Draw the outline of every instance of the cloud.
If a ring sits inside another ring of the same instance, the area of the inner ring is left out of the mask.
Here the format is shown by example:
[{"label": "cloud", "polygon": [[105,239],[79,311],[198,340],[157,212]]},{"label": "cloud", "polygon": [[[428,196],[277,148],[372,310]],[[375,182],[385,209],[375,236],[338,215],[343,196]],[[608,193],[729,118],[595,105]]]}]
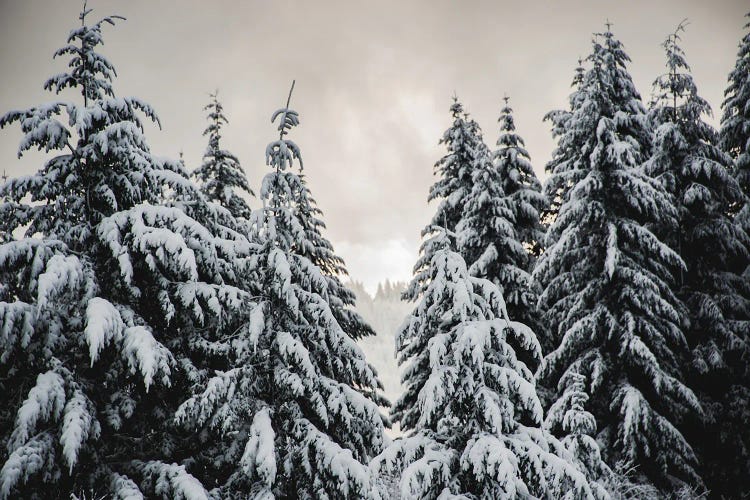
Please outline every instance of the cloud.
[{"label": "cloud", "polygon": [[[448,109],[454,90],[483,128],[486,141],[494,146],[502,95],[509,93],[517,125],[540,177],[555,145],[542,118],[547,111],[565,106],[577,58],[590,52],[590,37],[609,17],[633,62],[628,66],[640,91],[647,100],[652,80],[663,71],[664,57],[659,44],[685,16],[692,21],[682,40],[701,94],[718,109],[742,31],[746,0],[717,2],[675,0],[618,2],[595,0],[512,2],[506,0],[459,2],[454,0],[384,1],[333,0],[329,2],[259,1],[228,1],[215,4],[197,0],[167,2],[95,0],[93,16],[121,13],[129,20],[104,29],[105,44],[101,49],[119,71],[115,89],[122,96],[136,95],[155,106],[164,129],[147,128],[147,138],[155,154],[175,157],[183,149],[188,167],[197,167],[207,144],[201,134],[206,124],[203,109],[209,93],[218,87],[229,121],[222,146],[238,155],[255,188],[267,170],[263,156],[265,145],[277,136],[269,115],[284,102],[292,79],[298,80],[291,105],[300,112],[301,124],[290,137],[302,148],[308,182],[325,216],[329,238],[340,243],[357,275],[385,277],[385,263],[372,272],[356,261],[360,252],[376,259],[390,251],[398,263],[391,278],[407,276],[416,258],[420,232],[435,209],[426,203],[433,165],[444,152],[437,140],[450,124]],[[0,60],[3,64],[3,84],[0,88],[0,113],[57,99],[77,99],[70,91],[57,96],[42,91],[43,80],[65,68],[65,61],[51,59],[52,52],[64,43],[67,31],[77,25],[78,2],[10,2],[0,0]],[[0,161],[10,176],[23,175],[41,167],[44,155],[31,153],[19,161],[15,159],[20,133],[15,129],[0,132]]]}]

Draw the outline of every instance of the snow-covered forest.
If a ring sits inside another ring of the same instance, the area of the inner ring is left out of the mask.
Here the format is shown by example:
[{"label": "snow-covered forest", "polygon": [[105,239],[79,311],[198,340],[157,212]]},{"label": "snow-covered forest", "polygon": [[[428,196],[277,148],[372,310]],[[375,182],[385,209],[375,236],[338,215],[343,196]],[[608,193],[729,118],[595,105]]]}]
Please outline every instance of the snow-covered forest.
[{"label": "snow-covered forest", "polygon": [[0,127],[21,132],[18,156],[40,158],[35,172],[2,179],[0,195],[0,500],[11,499],[505,499],[638,499],[745,498],[750,493],[750,23],[746,23],[715,128],[682,46],[689,32],[682,22],[662,43],[664,67],[645,100],[633,81],[627,50],[608,21],[592,35],[588,54],[565,77],[571,82],[569,98],[537,125],[549,129],[556,143],[550,162],[536,168],[515,120],[512,95],[496,105],[497,123],[483,130],[458,96],[448,97],[434,181],[419,194],[433,209],[409,283],[386,281],[370,296],[334,248],[307,176],[315,175],[294,135],[306,122],[295,109],[297,80],[278,90],[279,102],[268,102],[269,127],[251,132],[267,138],[264,178],[254,186],[239,158],[223,142],[234,113],[214,91],[200,104],[206,116],[201,163],[157,155],[148,144],[146,122],[159,124],[158,105],[119,92],[115,60],[107,59],[104,40],[126,20],[116,15],[102,17],[85,6],[54,56],[67,68],[42,82],[50,101],[1,115]]}]

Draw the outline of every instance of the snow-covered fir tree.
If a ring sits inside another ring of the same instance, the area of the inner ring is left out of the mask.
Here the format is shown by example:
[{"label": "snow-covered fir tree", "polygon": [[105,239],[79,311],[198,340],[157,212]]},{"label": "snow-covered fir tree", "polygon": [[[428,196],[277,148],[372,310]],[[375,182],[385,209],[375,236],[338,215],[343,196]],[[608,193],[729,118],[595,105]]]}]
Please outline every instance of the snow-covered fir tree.
[{"label": "snow-covered fir tree", "polygon": [[497,141],[498,148],[492,153],[492,163],[488,165],[484,158],[480,164],[485,168],[475,168],[473,190],[466,201],[462,223],[475,231],[474,247],[483,247],[476,256],[476,252],[462,252],[473,274],[493,280],[502,289],[510,317],[531,327],[541,334],[537,306],[538,286],[531,278],[530,273],[536,259],[541,252],[544,232],[541,222],[541,214],[546,206],[546,199],[541,192],[541,186],[534,172],[522,138],[516,132],[511,108],[507,96],[500,117],[500,135]]},{"label": "snow-covered fir tree", "polygon": [[[434,174],[439,178],[430,188],[428,201],[439,200],[439,205],[431,221],[422,232],[422,237],[434,235],[434,227],[444,227],[454,232],[463,215],[463,201],[471,192],[473,180],[473,168],[477,162],[478,155],[486,154],[486,146],[482,147],[481,132],[477,123],[469,119],[457,97],[454,97],[450,110],[453,120],[452,124],[443,134],[440,143],[445,145],[449,152],[434,165]],[[404,292],[404,299],[414,301],[426,287],[427,273],[433,254],[437,249],[434,245],[434,238],[426,237],[420,248],[420,255],[414,268],[414,278]]]},{"label": "snow-covered fir tree", "polygon": [[[743,190],[746,197],[750,197],[750,22],[744,26],[748,31],[740,41],[735,66],[729,74],[728,85],[725,91],[725,99],[722,105],[723,109],[720,132],[721,146],[734,160],[735,175]],[[750,206],[746,203],[740,221],[746,232],[750,233]],[[750,12],[745,17],[750,18]]]},{"label": "snow-covered fir tree", "polygon": [[534,274],[544,288],[539,300],[545,322],[556,327],[556,349],[546,356],[536,378],[562,398],[565,392],[559,381],[574,372],[588,377],[589,410],[596,419],[605,458],[610,465],[622,459],[637,464],[640,473],[668,491],[673,479],[701,484],[695,469],[695,455],[680,429],[684,417],[702,412],[697,398],[685,384],[680,362],[688,352],[681,326],[683,307],[672,291],[673,273],[685,267],[679,256],[648,229],[654,224],[676,220],[677,211],[662,184],[645,173],[642,164],[649,152],[649,131],[645,111],[625,66],[628,59],[621,44],[608,29],[594,39],[590,65],[579,90],[580,98],[565,127],[564,144],[582,141],[577,157],[569,157],[571,167],[553,173],[550,182],[569,182],[573,183],[547,236],[548,248],[539,260]]},{"label": "snow-covered fir tree", "polygon": [[609,494],[604,487],[611,479],[613,471],[604,463],[599,446],[595,439],[597,425],[594,416],[584,408],[589,398],[586,392],[586,377],[576,372],[569,372],[560,381],[563,396],[557,400],[547,413],[545,420],[545,428],[563,434],[562,443],[574,458],[579,467],[586,475],[589,480],[596,498],[608,498]]},{"label": "snow-covered fir tree", "polygon": [[[503,190],[502,170],[492,163],[489,150],[482,144],[478,144],[475,163],[472,169],[472,188],[461,201],[463,207],[462,216],[457,225],[457,249],[469,266],[469,271],[472,275],[490,280],[502,290],[512,319],[536,326],[537,321],[536,308],[537,296],[534,283],[529,272],[530,254],[521,241],[515,227],[516,216],[514,203]],[[523,357],[523,361],[536,369],[535,359]]]},{"label": "snow-covered fir tree", "polygon": [[297,254],[308,259],[323,272],[328,282],[328,303],[338,323],[349,336],[356,339],[374,335],[373,329],[354,308],[356,297],[353,291],[343,284],[342,280],[348,276],[348,271],[342,258],[335,253],[332,243],[322,234],[326,227],[322,219],[322,212],[311,195],[305,177],[299,173],[300,182],[299,189],[293,193],[294,197],[292,201],[296,217],[303,229],[305,237],[299,241],[295,241],[293,251]]},{"label": "snow-covered fir tree", "polygon": [[218,90],[210,95],[211,101],[204,107],[209,123],[203,134],[208,137],[208,145],[203,156],[203,163],[191,174],[199,182],[202,191],[208,199],[223,206],[236,218],[249,218],[251,210],[247,202],[238,192],[243,192],[250,196],[255,196],[249,185],[246,175],[237,157],[229,151],[221,148],[221,129],[228,121],[225,115],[223,106],[218,99]]},{"label": "snow-covered fir tree", "polygon": [[5,450],[0,471],[0,498],[66,498],[83,491],[119,498],[206,498],[206,491],[181,463],[183,444],[171,431],[171,411],[182,396],[190,363],[182,347],[188,334],[226,322],[230,309],[243,310],[251,304],[245,292],[223,284],[224,274],[231,274],[235,253],[249,246],[247,242],[220,239],[178,207],[165,203],[167,193],[192,202],[197,210],[210,211],[179,162],[153,157],[143,134],[142,115],[159,123],[152,108],[138,99],[117,97],[113,90],[114,66],[95,49],[102,43],[102,27],[123,18],[115,16],[87,25],[85,5],[80,24],[54,56],[69,58],[68,70],[47,80],[45,88],[72,98],[6,114],[0,121],[1,126],[19,122],[23,135],[18,155],[35,148],[51,155],[36,173],[8,181],[0,189],[0,227],[5,237],[0,247],[0,372],[0,442]]},{"label": "snow-covered fir tree", "polygon": [[555,219],[560,207],[573,185],[573,180],[564,175],[564,172],[578,168],[581,155],[581,148],[585,146],[586,141],[585,130],[576,130],[576,123],[571,121],[574,111],[582,105],[585,95],[581,90],[585,74],[584,61],[579,58],[571,86],[575,89],[568,98],[569,104],[568,109],[550,111],[544,116],[544,120],[550,122],[552,126],[552,136],[557,140],[557,144],[552,153],[552,158],[544,167],[549,176],[543,187],[543,193],[548,204],[542,218],[545,223],[549,224]]},{"label": "snow-covered fir tree", "polygon": [[401,497],[426,499],[447,498],[592,498],[591,486],[558,440],[542,429],[542,407],[536,393],[532,372],[517,356],[511,344],[519,345],[537,357],[541,356],[541,349],[533,331],[520,323],[509,320],[500,289],[489,280],[471,276],[462,257],[449,249],[448,237],[444,231],[434,238],[441,247],[434,254],[429,267],[429,283],[413,312],[405,321],[397,337],[398,362],[407,364],[404,374],[405,391],[394,407],[392,415],[407,435],[393,442],[372,464],[373,473],[379,477],[392,470],[400,475]]},{"label": "snow-covered fir tree", "polygon": [[[513,111],[509,104],[509,97],[506,96],[499,120],[500,126],[500,135],[496,143],[497,148],[492,154],[493,165],[499,170],[503,191],[510,201],[514,219],[514,227],[520,241],[532,257],[538,257],[543,249],[544,229],[541,223],[541,216],[547,205],[546,199],[542,193],[542,187],[532,167],[529,154],[526,150],[523,138],[517,133],[513,117]],[[530,271],[534,263],[535,258],[530,258],[526,269]],[[508,301],[508,291],[503,293]]]},{"label": "snow-covered fir tree", "polygon": [[231,343],[232,368],[217,372],[203,393],[196,395],[180,407],[178,418],[185,426],[216,435],[231,463],[229,473],[213,493],[220,498],[360,498],[370,495],[371,485],[367,464],[382,448],[385,418],[378,411],[380,385],[374,370],[365,360],[362,351],[337,321],[329,301],[331,297],[326,272],[301,253],[312,243],[307,240],[308,230],[298,217],[300,194],[308,189],[293,168],[294,161],[300,159],[299,147],[285,136],[298,122],[298,115],[287,106],[273,113],[273,120],[279,119],[280,138],[267,146],[266,158],[273,171],[265,176],[260,192],[264,207],[251,217],[260,247],[251,262],[249,282],[256,284],[257,305],[251,309],[250,320]]},{"label": "snow-covered fir tree", "polygon": [[[708,487],[713,493],[736,496],[741,478],[750,476],[750,437],[743,431],[750,411],[731,411],[742,407],[750,398],[750,370],[746,364],[750,352],[750,283],[736,271],[750,260],[750,237],[730,216],[731,209],[742,205],[744,195],[731,170],[731,159],[718,146],[719,133],[704,119],[711,114],[711,107],[699,94],[679,42],[685,25],[681,24],[664,42],[667,72],[654,82],[655,92],[650,114],[655,127],[653,154],[648,166],[652,174],[660,177],[674,198],[677,209],[676,226],[664,228],[664,237],[685,262],[686,268],[678,277],[678,297],[686,304],[690,321],[686,334],[694,355],[688,383],[699,395],[707,415],[703,426],[696,423],[690,438],[699,453]],[[709,429],[717,439],[703,439]]]}]

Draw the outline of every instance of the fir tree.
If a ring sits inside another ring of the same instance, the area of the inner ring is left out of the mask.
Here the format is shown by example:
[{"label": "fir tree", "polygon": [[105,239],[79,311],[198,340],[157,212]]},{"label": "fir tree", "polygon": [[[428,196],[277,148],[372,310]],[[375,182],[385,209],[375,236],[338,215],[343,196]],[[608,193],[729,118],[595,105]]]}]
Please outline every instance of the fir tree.
[{"label": "fir tree", "polygon": [[[531,327],[541,334],[541,326],[537,309],[538,287],[529,274],[542,250],[544,232],[541,223],[541,214],[546,206],[546,200],[541,191],[541,185],[535,175],[522,139],[516,132],[511,109],[506,96],[500,119],[501,131],[497,144],[498,148],[492,154],[492,164],[482,163],[486,167],[475,169],[473,191],[465,203],[464,218],[466,223],[485,237],[477,238],[484,248],[496,250],[496,256],[486,255],[478,258],[470,252],[462,252],[464,257],[471,265],[472,271],[482,269],[477,276],[486,277],[502,288],[510,317]],[[481,206],[495,204],[495,210],[485,210]],[[494,264],[487,261],[487,257],[494,258]],[[546,335],[542,346],[547,348]]]},{"label": "fir tree", "polygon": [[178,207],[165,204],[166,191],[203,206],[202,198],[178,162],[153,157],[144,138],[141,114],[159,123],[152,108],[138,99],[116,97],[113,90],[114,66],[95,49],[102,43],[102,27],[123,18],[112,16],[87,26],[85,5],[80,24],[54,56],[69,57],[68,71],[47,80],[45,88],[60,93],[68,89],[78,93],[79,101],[57,102],[6,114],[0,121],[2,127],[18,121],[24,134],[18,155],[34,148],[54,154],[37,173],[8,181],[0,189],[0,226],[6,238],[0,247],[0,370],[1,442],[7,450],[0,473],[0,498],[69,498],[71,494],[89,490],[119,498],[142,498],[157,495],[176,498],[207,498],[202,485],[180,464],[182,443],[170,431],[170,411],[177,404],[189,361],[182,353],[183,334],[224,321],[232,307],[242,310],[249,302],[247,295],[222,283],[223,275],[241,242],[222,241]]},{"label": "fir tree", "polygon": [[586,392],[586,377],[576,372],[569,372],[560,381],[563,396],[550,408],[545,419],[545,429],[554,430],[564,435],[561,442],[574,458],[580,469],[584,471],[591,484],[594,495],[598,498],[608,498],[609,495],[604,486],[612,477],[612,470],[604,463],[598,444],[594,438],[596,431],[596,421],[593,415],[585,409],[585,405],[589,398]]},{"label": "fir tree", "polygon": [[372,464],[375,475],[394,470],[400,472],[401,497],[406,498],[592,498],[590,485],[559,442],[541,428],[542,410],[535,388],[532,373],[516,355],[511,343],[522,346],[536,357],[541,356],[541,349],[533,332],[527,326],[509,320],[500,289],[490,281],[470,276],[462,256],[450,250],[445,232],[435,237],[441,248],[436,251],[428,269],[430,279],[421,299],[398,333],[396,344],[399,363],[407,365],[403,378],[405,392],[394,406],[393,417],[408,434],[388,447]]},{"label": "fir tree", "polygon": [[332,243],[322,234],[326,226],[322,219],[322,211],[318,208],[314,199],[311,195],[304,176],[300,174],[300,189],[294,193],[295,214],[304,231],[304,240],[294,242],[294,252],[308,259],[323,272],[328,282],[328,300],[332,311],[338,323],[349,336],[355,339],[371,336],[375,334],[372,328],[354,309],[356,297],[354,293],[342,283],[342,279],[349,275],[342,258],[335,253]]},{"label": "fir tree", "polygon": [[[530,255],[525,269],[531,271],[536,257],[540,255],[543,249],[544,229],[541,223],[541,216],[547,205],[546,197],[541,193],[542,187],[534,171],[523,139],[516,131],[513,115],[513,111],[509,104],[509,99],[506,95],[499,120],[501,132],[496,144],[498,148],[492,154],[493,165],[498,169],[503,191],[510,201],[514,219],[514,227],[519,239]],[[508,292],[504,291],[507,300]]]},{"label": "fir tree", "polygon": [[557,139],[557,145],[552,154],[552,159],[544,167],[549,176],[543,187],[543,193],[548,203],[548,207],[544,212],[542,218],[545,223],[549,224],[555,219],[562,203],[567,199],[567,194],[574,184],[573,180],[564,175],[565,172],[579,168],[580,158],[586,155],[581,155],[581,148],[585,146],[586,141],[585,130],[576,130],[574,122],[571,121],[574,111],[582,106],[586,95],[581,90],[585,74],[584,61],[579,58],[571,86],[576,90],[569,96],[569,109],[549,111],[543,118],[551,123],[553,137]]},{"label": "fir tree", "polygon": [[[735,66],[728,77],[728,86],[725,92],[725,99],[722,105],[723,111],[720,130],[722,147],[734,160],[734,168],[735,176],[743,191],[746,199],[743,205],[736,207],[738,221],[746,233],[750,234],[750,204],[747,200],[750,196],[750,22],[744,26],[748,31],[740,41]],[[750,12],[745,16],[750,18]]]},{"label": "fir tree", "polygon": [[379,452],[383,442],[383,425],[388,422],[379,412],[377,405],[384,402],[377,393],[380,386],[373,368],[365,360],[362,351],[338,322],[330,304],[329,281],[324,271],[303,254],[313,243],[306,239],[309,233],[299,218],[301,194],[308,188],[292,169],[294,161],[301,158],[299,147],[284,136],[298,123],[298,114],[286,106],[273,114],[273,120],[279,119],[280,139],[269,144],[265,155],[273,171],[265,176],[260,192],[264,208],[251,216],[259,246],[251,261],[248,280],[255,285],[258,304],[252,308],[249,321],[232,342],[230,354],[232,365],[228,370],[216,373],[203,392],[192,397],[178,410],[178,418],[184,425],[213,435],[222,442],[226,462],[231,465],[213,493],[222,498],[359,498],[369,495],[371,487],[366,463]]},{"label": "fir tree", "polygon": [[[477,158],[472,169],[472,185],[471,190],[462,201],[463,207],[462,217],[457,226],[458,251],[469,265],[469,271],[472,275],[490,280],[500,288],[507,299],[509,313],[513,319],[536,326],[536,292],[534,284],[528,271],[530,255],[520,240],[515,226],[516,216],[514,209],[518,208],[503,190],[502,170],[491,162],[489,151],[483,144],[479,144]],[[523,361],[535,369],[537,360],[523,356],[523,351],[519,351]],[[521,346],[513,345],[517,349]]]},{"label": "fir tree", "polygon": [[[662,178],[677,206],[677,226],[665,229],[666,239],[685,262],[686,270],[679,275],[678,296],[688,307],[690,323],[686,338],[693,349],[693,362],[690,386],[697,391],[707,413],[707,427],[698,425],[691,440],[700,453],[710,491],[735,496],[740,478],[750,475],[750,442],[741,438],[747,412],[735,413],[730,409],[742,406],[750,394],[750,380],[746,360],[750,353],[750,283],[734,271],[749,259],[750,240],[744,230],[729,217],[731,209],[742,204],[743,193],[730,168],[731,160],[718,146],[718,132],[703,119],[711,114],[711,107],[699,94],[679,42],[685,24],[681,23],[663,44],[666,52],[668,72],[655,80],[655,95],[650,114],[655,126],[654,152],[648,168]],[[719,439],[703,440],[709,428]]]},{"label": "fir tree", "polygon": [[540,301],[544,321],[557,327],[556,349],[546,356],[536,377],[550,389],[558,388],[558,398],[565,397],[559,382],[571,373],[580,373],[589,379],[590,409],[600,427],[599,437],[609,465],[622,459],[635,463],[641,472],[667,490],[672,477],[699,484],[694,453],[679,428],[684,417],[702,411],[696,397],[684,383],[679,361],[686,353],[686,342],[679,322],[684,309],[671,290],[673,272],[685,266],[679,256],[648,229],[656,223],[676,220],[676,209],[664,187],[645,173],[641,165],[649,151],[649,132],[643,106],[625,67],[628,57],[609,29],[594,40],[590,63],[579,91],[578,103],[565,127],[567,135],[559,140],[567,144],[584,140],[576,157],[569,157],[571,167],[552,174],[552,183],[568,182],[573,183],[547,235],[548,246],[533,272],[544,288]]},{"label": "fir tree", "polygon": [[202,134],[208,137],[208,145],[203,157],[203,163],[192,173],[193,177],[199,181],[202,191],[208,199],[217,203],[229,210],[233,217],[247,219],[250,215],[250,209],[246,201],[236,191],[243,191],[249,195],[255,196],[249,185],[245,174],[236,156],[230,152],[221,148],[221,127],[228,123],[223,111],[223,107],[218,98],[218,91],[210,94],[211,102],[203,108],[208,114],[209,124]]},{"label": "fir tree", "polygon": [[[445,145],[449,152],[434,165],[434,172],[439,178],[430,188],[428,201],[439,200],[439,204],[430,224],[421,232],[423,237],[433,234],[436,227],[444,227],[455,232],[463,214],[463,202],[472,190],[473,169],[479,155],[486,152],[486,147],[482,150],[481,132],[477,123],[468,119],[458,98],[454,97],[454,101],[450,109],[453,120],[452,126],[443,133],[440,143]],[[426,286],[427,270],[436,249],[433,238],[426,237],[420,248],[420,256],[414,268],[414,278],[405,291],[403,296],[405,300],[415,300]]]}]

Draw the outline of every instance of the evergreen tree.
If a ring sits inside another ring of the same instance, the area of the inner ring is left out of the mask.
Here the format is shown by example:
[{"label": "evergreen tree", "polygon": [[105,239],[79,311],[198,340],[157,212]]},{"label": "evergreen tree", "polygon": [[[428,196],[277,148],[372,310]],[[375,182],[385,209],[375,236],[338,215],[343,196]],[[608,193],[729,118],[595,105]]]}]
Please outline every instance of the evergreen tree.
[{"label": "evergreen tree", "polygon": [[541,349],[533,332],[527,326],[509,320],[500,289],[490,281],[470,276],[463,258],[449,249],[447,234],[441,233],[435,238],[440,246],[430,262],[428,285],[413,312],[403,324],[396,341],[399,363],[407,365],[403,378],[405,392],[394,406],[393,417],[408,434],[389,446],[373,463],[373,471],[380,476],[385,471],[400,471],[401,497],[410,498],[591,498],[591,487],[558,440],[541,429],[542,409],[535,390],[532,372],[517,357],[509,338],[539,358]]},{"label": "evergreen tree", "polygon": [[[451,127],[446,130],[439,142],[445,145],[449,152],[434,165],[434,172],[439,178],[430,188],[428,201],[440,200],[437,210],[430,223],[422,232],[422,236],[434,235],[436,227],[444,227],[454,232],[463,215],[463,202],[472,190],[473,167],[477,162],[478,155],[485,153],[487,148],[480,150],[482,143],[481,132],[477,123],[468,119],[458,98],[454,97],[454,101],[450,109],[453,120]],[[426,237],[420,248],[420,255],[414,268],[414,278],[403,294],[405,300],[415,300],[424,290],[428,276],[427,270],[436,249],[433,238]]]},{"label": "evergreen tree", "polygon": [[[536,292],[529,270],[530,255],[520,240],[514,224],[516,220],[515,208],[518,208],[503,190],[502,170],[492,163],[489,152],[484,144],[479,144],[477,158],[472,169],[472,185],[471,190],[462,201],[463,207],[462,217],[457,226],[458,250],[466,262],[470,264],[469,271],[472,275],[490,280],[500,288],[507,300],[509,314],[513,319],[536,326]],[[525,363],[536,369],[536,359],[524,357],[522,349],[519,353]],[[512,345],[516,350],[521,346]]]},{"label": "evergreen tree", "polygon": [[[750,441],[743,439],[746,419],[750,412],[733,412],[732,408],[742,407],[750,396],[750,374],[746,360],[750,353],[750,283],[734,271],[749,260],[750,239],[740,225],[730,218],[730,208],[742,205],[743,192],[730,170],[731,160],[718,146],[718,132],[703,119],[712,113],[709,104],[700,97],[679,43],[679,33],[684,30],[684,22],[664,42],[668,72],[655,80],[655,95],[650,114],[655,126],[654,152],[649,164],[650,170],[662,178],[677,206],[677,225],[664,231],[668,243],[676,249],[686,266],[678,281],[678,296],[688,307],[690,323],[686,333],[694,358],[689,385],[697,391],[705,409],[708,427],[697,425],[691,440],[700,453],[709,489],[715,493],[722,492],[731,496],[739,495],[739,479],[750,475]],[[709,428],[719,439],[702,439]]]},{"label": "evergreen tree", "polygon": [[569,96],[569,109],[549,111],[543,119],[552,123],[552,136],[557,139],[557,145],[552,154],[552,159],[544,167],[549,176],[543,187],[543,193],[549,205],[542,216],[543,221],[548,224],[555,220],[561,205],[567,198],[567,194],[574,184],[574,180],[565,175],[566,172],[580,168],[580,159],[586,155],[581,155],[581,148],[585,147],[586,141],[585,129],[579,130],[575,128],[576,123],[571,121],[575,110],[581,107],[586,94],[581,90],[585,74],[584,61],[579,59],[571,86],[576,90]]},{"label": "evergreen tree", "polygon": [[[725,99],[722,105],[723,111],[721,122],[721,147],[735,160],[734,168],[735,176],[743,191],[746,199],[743,205],[735,208],[739,212],[737,219],[746,233],[750,234],[750,204],[747,200],[750,196],[750,22],[744,26],[748,31],[740,42],[736,63],[728,78],[728,86],[725,92]],[[750,18],[750,12],[745,16]]]},{"label": "evergreen tree", "polygon": [[371,336],[375,334],[372,328],[354,309],[356,297],[354,293],[342,283],[342,279],[349,275],[342,258],[335,253],[332,243],[323,234],[323,230],[327,227],[321,218],[322,214],[310,192],[304,176],[300,174],[300,189],[294,193],[294,205],[296,212],[296,216],[304,231],[304,239],[294,242],[294,252],[308,259],[323,272],[328,283],[328,301],[332,311],[338,323],[349,336],[355,339]]},{"label": "evergreen tree", "polygon": [[[509,105],[509,98],[505,97],[499,120],[501,132],[496,144],[498,148],[492,154],[493,164],[499,171],[503,191],[510,201],[514,219],[514,227],[519,239],[530,255],[526,268],[530,272],[536,259],[542,252],[542,246],[545,232],[541,222],[541,215],[548,204],[542,192],[542,187],[534,171],[523,139],[516,131],[512,109]],[[510,292],[503,290],[507,301]]]},{"label": "evergreen tree", "polygon": [[249,218],[251,211],[246,201],[238,194],[237,190],[243,191],[251,196],[255,196],[249,185],[245,174],[236,156],[230,152],[221,148],[221,127],[228,123],[223,111],[223,107],[218,98],[218,91],[210,94],[211,102],[203,108],[208,114],[209,124],[202,134],[209,139],[207,148],[203,156],[203,163],[192,174],[195,179],[199,181],[202,191],[208,199],[222,205],[236,218]]},{"label": "evergreen tree", "polygon": [[489,279],[500,286],[507,304],[510,317],[531,327],[538,332],[542,331],[537,308],[538,286],[531,278],[530,274],[537,256],[541,253],[544,234],[539,215],[547,203],[541,192],[541,186],[533,171],[522,138],[516,133],[511,109],[506,98],[500,119],[501,133],[497,143],[498,149],[491,154],[479,154],[473,173],[473,188],[464,202],[463,220],[458,224],[462,239],[459,249],[469,266],[472,274]]},{"label": "evergreen tree", "polygon": [[102,27],[123,18],[112,16],[87,26],[85,5],[80,24],[54,56],[69,57],[68,71],[48,79],[44,87],[59,94],[67,89],[78,92],[79,101],[60,101],[6,114],[0,121],[2,127],[18,121],[23,133],[19,155],[33,148],[54,154],[37,173],[8,181],[0,189],[0,227],[4,236],[0,251],[0,441],[6,450],[0,475],[0,498],[66,498],[83,491],[134,499],[157,495],[172,498],[206,498],[204,487],[180,464],[183,443],[170,430],[171,411],[179,399],[190,362],[181,347],[190,333],[225,322],[232,309],[243,310],[250,303],[248,295],[222,283],[244,241],[221,240],[178,207],[165,203],[165,192],[193,201],[196,210],[210,210],[178,162],[153,157],[144,138],[141,114],[159,123],[151,107],[138,99],[116,97],[113,90],[114,66],[95,49],[102,43]]},{"label": "evergreen tree", "polygon": [[568,372],[564,378],[560,380],[563,396],[555,402],[547,414],[545,421],[545,428],[565,434],[561,442],[574,458],[580,469],[584,471],[591,484],[594,495],[598,498],[610,498],[604,486],[611,478],[612,472],[602,459],[599,446],[594,438],[596,431],[596,421],[593,415],[585,409],[585,405],[589,398],[586,392],[586,377],[576,372]]},{"label": "evergreen tree", "polygon": [[550,182],[561,182],[558,176],[573,183],[547,236],[548,245],[534,272],[544,290],[539,299],[544,321],[557,327],[556,349],[546,356],[536,377],[550,389],[558,388],[558,398],[565,397],[559,382],[570,373],[580,373],[589,379],[590,409],[600,427],[599,437],[609,465],[622,459],[635,463],[643,474],[667,490],[672,477],[700,484],[695,468],[695,455],[679,428],[684,417],[702,411],[694,393],[684,384],[679,362],[686,353],[686,343],[680,324],[683,307],[671,291],[673,273],[685,266],[678,255],[648,229],[656,223],[676,220],[676,209],[664,187],[645,173],[641,165],[649,151],[649,131],[643,107],[626,68],[628,57],[609,29],[595,38],[589,61],[591,65],[581,85],[579,105],[570,116],[563,141],[567,144],[586,138],[577,157],[569,158],[573,168],[554,173]]},{"label": "evergreen tree", "polygon": [[248,281],[255,284],[258,304],[252,308],[249,321],[230,345],[231,368],[215,374],[203,393],[197,394],[181,406],[177,416],[184,425],[213,435],[222,442],[226,460],[231,467],[212,493],[221,498],[360,498],[369,495],[371,489],[367,463],[382,447],[385,418],[379,413],[378,404],[384,403],[378,394],[380,386],[374,370],[365,360],[362,351],[337,321],[330,303],[329,282],[324,271],[301,252],[313,245],[307,238],[308,232],[298,216],[302,211],[297,205],[307,188],[293,169],[293,161],[300,159],[300,149],[284,136],[298,123],[298,115],[287,106],[273,113],[273,120],[279,119],[280,139],[268,144],[267,161],[273,171],[265,176],[260,192],[264,207],[251,217],[259,247],[251,262]]}]

